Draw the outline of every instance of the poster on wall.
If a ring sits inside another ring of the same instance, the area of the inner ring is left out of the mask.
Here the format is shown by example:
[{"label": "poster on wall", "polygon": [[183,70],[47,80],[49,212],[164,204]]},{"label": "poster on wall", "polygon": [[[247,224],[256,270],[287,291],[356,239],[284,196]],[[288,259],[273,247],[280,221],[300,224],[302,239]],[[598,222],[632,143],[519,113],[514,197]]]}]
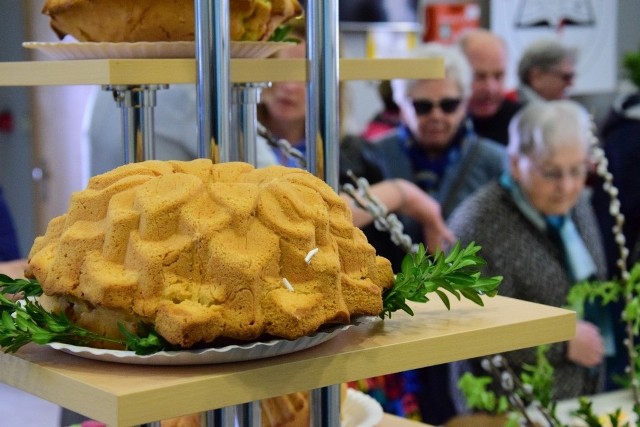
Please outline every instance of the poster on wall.
[{"label": "poster on wall", "polygon": [[615,91],[618,65],[616,33],[618,0],[491,0],[490,19],[491,29],[505,39],[508,48],[509,58],[507,73],[507,87],[511,89],[517,86],[517,64],[521,54],[531,42],[541,38],[555,38],[570,47],[575,47],[579,53],[576,68],[576,77],[571,93],[578,95]]}]

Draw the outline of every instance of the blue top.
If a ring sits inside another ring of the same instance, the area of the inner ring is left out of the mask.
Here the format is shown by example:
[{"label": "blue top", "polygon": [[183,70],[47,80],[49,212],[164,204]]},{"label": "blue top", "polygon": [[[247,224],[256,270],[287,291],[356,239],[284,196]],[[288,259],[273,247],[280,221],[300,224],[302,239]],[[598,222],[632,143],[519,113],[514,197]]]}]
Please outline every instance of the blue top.
[{"label": "blue top", "polygon": [[9,261],[21,258],[17,238],[13,221],[1,188],[0,189],[0,261]]}]

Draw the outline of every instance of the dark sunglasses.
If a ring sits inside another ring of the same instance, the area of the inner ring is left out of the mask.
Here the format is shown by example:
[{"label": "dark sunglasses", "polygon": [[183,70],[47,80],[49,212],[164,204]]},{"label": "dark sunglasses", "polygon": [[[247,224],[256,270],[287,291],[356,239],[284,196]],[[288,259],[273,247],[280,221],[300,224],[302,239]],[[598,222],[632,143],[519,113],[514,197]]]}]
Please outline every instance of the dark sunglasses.
[{"label": "dark sunglasses", "polygon": [[434,107],[438,107],[443,113],[450,114],[456,111],[461,103],[461,99],[457,98],[444,98],[437,102],[426,99],[418,99],[412,101],[413,106],[417,115],[426,115],[431,113]]}]

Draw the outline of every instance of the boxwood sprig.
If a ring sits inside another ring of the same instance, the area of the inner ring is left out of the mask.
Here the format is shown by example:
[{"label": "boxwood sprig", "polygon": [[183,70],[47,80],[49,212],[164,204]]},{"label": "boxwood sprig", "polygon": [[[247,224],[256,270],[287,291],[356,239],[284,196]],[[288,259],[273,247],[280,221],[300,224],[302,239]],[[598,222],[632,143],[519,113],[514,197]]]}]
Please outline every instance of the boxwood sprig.
[{"label": "boxwood sprig", "polygon": [[450,311],[450,299],[445,291],[455,296],[459,300],[463,297],[483,307],[482,295],[490,297],[497,295],[497,289],[502,280],[502,276],[486,277],[481,276],[480,270],[486,261],[476,254],[482,249],[473,242],[463,248],[458,242],[448,254],[438,251],[432,256],[427,253],[424,245],[420,244],[416,253],[408,253],[404,258],[401,266],[401,270],[397,275],[393,286],[383,292],[383,310],[380,314],[381,318],[390,317],[394,311],[402,310],[411,315],[415,314],[406,301],[425,303],[429,301],[428,294],[435,293]]},{"label": "boxwood sprig", "polygon": [[[125,339],[110,338],[97,334],[75,324],[63,313],[51,313],[44,309],[34,297],[42,295],[42,288],[36,280],[13,279],[0,274],[0,347],[6,352],[14,352],[30,342],[41,344],[56,342],[82,346],[86,346],[97,341],[104,341],[118,344],[140,355],[153,353],[171,348],[169,344],[150,327],[140,328],[146,332],[146,336],[139,336],[129,332],[120,324],[118,326]],[[24,299],[13,301],[6,294],[18,294],[23,295]]]}]

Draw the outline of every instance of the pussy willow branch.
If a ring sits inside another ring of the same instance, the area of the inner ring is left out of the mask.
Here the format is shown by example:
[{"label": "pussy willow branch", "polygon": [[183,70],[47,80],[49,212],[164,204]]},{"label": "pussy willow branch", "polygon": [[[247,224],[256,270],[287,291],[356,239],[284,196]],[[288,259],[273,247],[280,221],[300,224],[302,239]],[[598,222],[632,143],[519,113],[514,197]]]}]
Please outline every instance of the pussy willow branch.
[{"label": "pussy willow branch", "polygon": [[493,377],[499,383],[502,390],[506,393],[508,400],[512,407],[518,411],[523,418],[526,425],[531,426],[537,425],[531,418],[527,410],[526,405],[521,396],[524,396],[531,401],[533,406],[542,416],[550,427],[554,425],[553,419],[542,406],[533,394],[533,390],[529,384],[523,384],[502,355],[494,355],[494,356],[483,358],[481,362],[481,367]]},{"label": "pussy willow branch", "polygon": [[[619,191],[613,184],[613,176],[608,169],[608,161],[595,133],[595,125],[592,125],[591,138],[591,144],[593,159],[596,165],[596,172],[603,180],[603,188],[610,198],[610,202],[609,211],[614,219],[615,223],[612,229],[614,237],[619,253],[617,264],[620,269],[620,279],[624,294],[625,305],[629,306],[634,298],[634,292],[633,285],[629,280],[630,276],[627,264],[629,253],[623,231],[623,227],[625,219],[620,209],[620,201],[618,197]],[[622,319],[625,323],[627,335],[624,344],[628,353],[629,363],[626,369],[630,379],[633,397],[635,405],[640,405],[640,386],[638,380],[638,375],[635,362],[638,356],[635,346],[632,319],[628,319],[623,310]]]}]

